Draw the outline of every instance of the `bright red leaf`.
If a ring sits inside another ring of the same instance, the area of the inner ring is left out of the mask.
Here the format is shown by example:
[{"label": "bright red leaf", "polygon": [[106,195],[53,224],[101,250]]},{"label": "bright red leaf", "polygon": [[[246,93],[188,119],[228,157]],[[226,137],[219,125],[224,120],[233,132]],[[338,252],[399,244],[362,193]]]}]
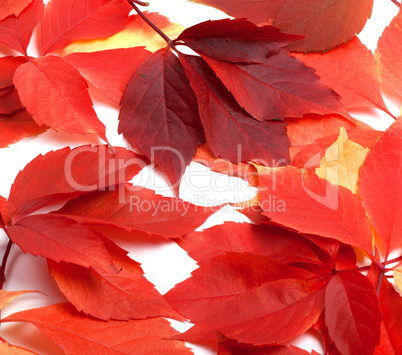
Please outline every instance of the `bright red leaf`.
[{"label": "bright red leaf", "polygon": [[11,240],[15,243],[25,252],[37,256],[42,256],[58,262],[63,261],[87,267],[96,267],[110,273],[117,273],[119,270],[114,264],[107,250],[95,232],[78,222],[65,216],[43,215],[39,214],[22,218],[15,224],[6,228]]},{"label": "bright red leaf", "polygon": [[399,11],[388,27],[384,31],[378,42],[377,48],[375,55],[378,64],[377,68],[379,76],[382,82],[396,92],[402,97],[402,74],[400,69],[402,65],[401,55],[402,51],[402,45],[401,41],[402,31],[402,11]]},{"label": "bright red leaf", "polygon": [[[269,217],[272,221],[294,229],[302,233],[315,234],[329,238],[333,238],[347,244],[356,246],[364,250],[370,255],[372,254],[372,234],[371,227],[359,198],[349,190],[341,186],[335,186],[323,179],[319,178],[316,174],[289,166],[271,172],[260,177],[260,186],[261,206],[263,210],[263,215]],[[278,207],[280,200],[286,207],[281,210],[267,203],[271,199],[275,199]]]},{"label": "bright red leaf", "polygon": [[[22,11],[18,17],[12,15],[0,21],[0,41],[12,48],[25,55],[27,55],[26,50],[30,41],[34,27],[38,24],[42,17],[44,10],[44,5],[42,0],[31,0],[31,4]],[[13,1],[17,3],[22,1]]]},{"label": "bright red leaf", "polygon": [[76,196],[87,192],[114,186],[126,182],[139,172],[146,164],[146,160],[134,153],[123,148],[117,147],[109,149],[105,146],[82,146],[72,149],[68,147],[36,157],[18,174],[11,189],[7,205],[7,223],[12,212],[14,221],[44,206],[60,199]]},{"label": "bright red leaf", "polygon": [[[61,129],[67,132],[83,134],[91,133],[96,134],[106,142],[105,127],[98,118],[93,108],[91,99],[88,93],[86,82],[76,69],[60,57],[52,56],[47,57],[40,57],[22,65],[16,70],[14,77],[14,83],[17,89],[22,102],[34,119],[40,125],[46,125],[56,130]],[[45,91],[48,95],[42,95]]]},{"label": "bright red leaf", "polygon": [[128,14],[132,9],[128,2],[123,0],[51,0],[47,6],[41,24],[41,42],[43,54],[47,53],[66,46],[72,42],[79,39],[95,39],[101,37],[107,37],[123,29],[128,18]]},{"label": "bright red leaf", "polygon": [[398,119],[384,134],[375,145],[372,151],[368,153],[364,163],[360,170],[360,175],[358,191],[367,214],[374,228],[378,233],[384,244],[384,252],[387,257],[389,252],[402,245],[402,239],[400,233],[402,226],[402,199],[398,193],[402,188],[402,153],[400,148],[402,144],[402,120]]},{"label": "bright red leaf", "polygon": [[232,63],[217,61],[204,55],[203,57],[233,95],[238,103],[255,118],[261,121],[276,119],[283,119],[287,117],[301,117],[307,113],[328,114],[345,112],[339,101],[337,95],[331,90],[323,85],[313,70],[304,66],[302,62],[290,56],[286,50],[281,50],[273,55],[269,56],[265,62],[254,64]]},{"label": "bright red leaf", "polygon": [[11,144],[23,138],[39,134],[45,131],[46,129],[45,127],[41,127],[32,119],[31,115],[28,114],[26,110],[22,110],[11,115],[0,115],[0,129],[1,133],[0,138],[0,148],[6,147]]},{"label": "bright red leaf", "polygon": [[88,353],[89,348],[92,353],[105,354],[134,354],[143,355],[162,352],[180,355],[192,355],[191,351],[180,341],[166,339],[178,333],[169,324],[167,320],[160,318],[154,318],[146,320],[114,321],[106,322],[89,317],[77,312],[71,304],[67,303],[56,304],[56,305],[19,312],[9,316],[2,322],[29,322],[37,327],[68,353],[73,354]]},{"label": "bright red leaf", "polygon": [[302,37],[283,33],[278,29],[272,26],[265,26],[259,27],[252,23],[244,19],[224,19],[222,20],[202,22],[183,31],[177,39],[177,41],[183,41],[191,48],[198,53],[206,55],[217,60],[236,62],[259,63],[264,62],[268,56],[273,54],[290,43]]},{"label": "bright red leaf", "polygon": [[379,308],[378,299],[374,289],[367,277],[355,270],[339,273],[332,277],[327,287],[325,299],[325,322],[328,327],[329,333],[337,348],[343,354],[372,354],[380,339],[380,326],[381,314]]},{"label": "bright red leaf", "polygon": [[200,115],[209,145],[214,154],[235,163],[248,160],[259,162],[265,165],[283,165],[289,161],[288,152],[289,141],[286,135],[286,123],[274,121],[268,122],[259,122],[242,109],[204,61],[200,57],[182,55],[182,63],[197,95]]},{"label": "bright red leaf", "polygon": [[13,15],[18,17],[23,10],[33,1],[31,0],[3,0],[0,4],[0,20],[4,19],[6,17]]},{"label": "bright red leaf", "polygon": [[212,6],[221,10],[236,18],[248,18],[248,20],[256,24],[267,23],[269,19],[273,19],[279,10],[282,6],[286,0],[263,0],[259,1],[251,0],[190,0],[197,3],[208,5]]},{"label": "bright red leaf", "polygon": [[144,276],[140,264],[129,258],[127,252],[105,238],[101,238],[110,254],[114,264],[120,271],[116,274],[108,272],[98,268],[88,268],[63,262],[58,263],[48,260],[50,274],[54,277],[59,288],[66,297],[78,310],[97,318],[107,320],[113,319],[117,320],[142,319],[161,316],[170,318],[181,319],[182,317],[171,308],[154,287]]},{"label": "bright red leaf", "polygon": [[220,206],[212,207],[207,207],[197,206],[185,201],[176,198],[166,197],[157,194],[152,190],[140,187],[122,186],[119,190],[113,191],[97,191],[83,195],[82,196],[72,200],[55,213],[60,214],[65,214],[84,222],[98,224],[109,224],[159,235],[169,238],[179,238],[188,233],[193,231],[206,221],[207,218],[220,208]]},{"label": "bright red leaf", "polygon": [[318,258],[305,242],[302,237],[297,234],[278,227],[270,226],[263,227],[245,223],[226,222],[222,225],[218,225],[199,232],[194,232],[187,235],[177,242],[179,245],[188,252],[190,256],[200,264],[205,264],[215,257],[228,252],[245,252],[257,255],[264,255],[275,259],[287,264],[294,262],[307,262],[314,263],[319,262]]},{"label": "bright red leaf", "polygon": [[15,346],[12,345],[6,342],[2,341],[0,344],[0,350],[3,355],[28,355],[37,354],[21,347]]},{"label": "bright red leaf", "polygon": [[292,55],[301,60],[308,66],[316,69],[323,83],[331,88],[340,95],[342,104],[347,108],[374,107],[388,112],[382,97],[376,67],[376,63],[372,52],[364,46],[356,36],[345,45],[336,48],[324,53],[311,53],[306,55],[300,54],[294,54]]},{"label": "bright red leaf", "polygon": [[136,47],[132,48],[126,48],[87,53],[73,53],[65,57],[65,60],[79,70],[82,76],[94,85],[102,93],[117,103],[120,103],[123,94],[130,79],[140,64],[149,56],[150,52],[141,47]]},{"label": "bright red leaf", "polygon": [[169,50],[161,49],[150,56],[138,69],[131,78],[121,102],[119,133],[123,134],[132,147],[140,149],[147,157],[151,159],[164,171],[178,196],[179,184],[186,167],[191,161],[196,152],[198,145],[203,142],[204,135],[200,119],[198,114],[196,98],[178,58]]},{"label": "bright red leaf", "polygon": [[350,40],[353,36],[361,31],[371,15],[373,6],[373,0],[357,0],[353,1],[345,0],[325,0],[321,1],[311,0],[304,1],[292,0],[287,0],[283,5],[275,17],[274,25],[280,28],[283,32],[305,36],[305,38],[288,46],[288,49],[307,52],[316,51],[325,51]]}]

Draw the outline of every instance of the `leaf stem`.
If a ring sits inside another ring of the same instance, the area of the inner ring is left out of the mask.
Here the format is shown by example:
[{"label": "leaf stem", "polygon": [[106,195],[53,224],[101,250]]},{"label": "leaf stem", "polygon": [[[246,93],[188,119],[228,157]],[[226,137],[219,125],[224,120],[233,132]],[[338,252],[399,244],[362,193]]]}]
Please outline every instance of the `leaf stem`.
[{"label": "leaf stem", "polygon": [[174,45],[173,41],[160,29],[150,20],[144,14],[137,6],[136,3],[138,4],[142,3],[142,4],[146,4],[148,3],[143,3],[140,1],[134,0],[127,0],[127,1],[133,8],[142,19],[157,33],[167,42],[170,47],[173,47]]},{"label": "leaf stem", "polygon": [[7,262],[13,243],[10,238],[9,240],[3,257],[1,268],[0,271],[0,289],[3,289],[3,285],[5,280],[5,270]]},{"label": "leaf stem", "polygon": [[402,260],[402,256],[400,256],[391,260],[388,260],[384,262],[384,265],[386,265],[390,264],[395,263]]},{"label": "leaf stem", "polygon": [[400,3],[396,0],[391,0],[397,7],[401,7],[401,3]]},{"label": "leaf stem", "polygon": [[380,291],[382,284],[384,276],[384,270],[380,270],[380,273],[377,284],[377,289],[376,291],[377,297],[380,293]]}]

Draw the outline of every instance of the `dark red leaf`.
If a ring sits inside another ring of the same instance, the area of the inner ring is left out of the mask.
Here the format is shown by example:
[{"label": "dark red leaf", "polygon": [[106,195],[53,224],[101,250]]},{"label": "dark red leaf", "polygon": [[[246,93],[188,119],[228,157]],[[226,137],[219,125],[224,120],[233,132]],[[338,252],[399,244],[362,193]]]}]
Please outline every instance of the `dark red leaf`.
[{"label": "dark red leaf", "polygon": [[368,153],[364,163],[360,170],[360,175],[358,191],[367,214],[374,228],[378,233],[384,244],[384,252],[387,256],[389,252],[402,245],[402,239],[400,233],[402,226],[402,199],[398,193],[402,188],[402,153],[400,148],[402,144],[402,121],[400,117],[383,135],[375,145],[372,151]]},{"label": "dark red leaf", "polygon": [[20,219],[15,225],[7,227],[7,232],[11,240],[19,246],[25,253],[29,253],[36,256],[42,256],[58,262],[63,261],[87,267],[96,267],[110,273],[112,272],[116,273],[120,270],[115,266],[107,250],[95,232],[78,222],[63,216],[45,215],[39,214]]},{"label": "dark red leaf", "polygon": [[323,83],[331,88],[340,95],[342,104],[347,108],[374,107],[389,112],[384,102],[381,94],[375,59],[371,51],[367,49],[365,45],[355,36],[351,41],[344,45],[325,53],[311,53],[306,55],[300,54],[294,54],[292,55],[301,60],[308,66],[316,69]]},{"label": "dark red leaf", "polygon": [[20,56],[18,57],[6,56],[0,58],[0,88],[8,86],[13,84],[13,77],[16,70],[19,66],[27,62],[27,58]]},{"label": "dark red leaf", "polygon": [[[296,230],[302,233],[315,234],[323,237],[336,239],[346,244],[357,246],[372,256],[372,232],[371,227],[359,198],[349,190],[341,186],[334,186],[326,180],[319,178],[316,174],[290,166],[285,168],[280,168],[260,177],[260,186],[261,206],[263,210],[263,214],[275,222]],[[277,202],[274,207],[265,203],[274,198]]]},{"label": "dark red leaf", "polygon": [[98,268],[88,268],[63,262],[58,263],[48,260],[50,274],[54,277],[61,291],[78,310],[95,317],[105,320],[113,319],[117,320],[142,319],[160,316],[177,319],[183,319],[166,302],[154,287],[144,276],[140,264],[129,258],[126,251],[116,245],[106,238],[101,238],[110,254],[114,265],[121,271],[117,274],[111,273]]},{"label": "dark red leaf", "polygon": [[177,40],[183,41],[191,48],[198,53],[206,55],[217,60],[236,62],[259,63],[264,62],[268,56],[273,54],[288,44],[302,37],[299,36],[289,35],[272,26],[264,26],[260,27],[244,19],[224,19],[222,20],[210,21],[202,22],[183,31]]},{"label": "dark red leaf", "polygon": [[106,142],[105,127],[98,118],[93,108],[91,99],[87,89],[87,83],[77,70],[63,59],[55,56],[48,56],[35,59],[18,67],[14,76],[14,83],[17,89],[22,102],[34,119],[40,125],[45,125],[57,130],[61,129],[67,132],[83,134],[91,133],[99,135]]},{"label": "dark red leaf", "polygon": [[83,222],[97,224],[111,224],[122,228],[138,230],[163,236],[169,238],[179,238],[188,233],[192,232],[197,228],[204,223],[206,219],[222,206],[210,207],[197,206],[179,199],[158,195],[152,190],[140,187],[122,186],[118,190],[114,191],[96,191],[92,193],[88,193],[70,201],[63,208],[56,212],[58,214],[65,214],[70,216]]},{"label": "dark red leaf", "polygon": [[74,53],[65,57],[66,61],[78,69],[83,77],[93,84],[99,91],[117,103],[120,103],[123,94],[130,79],[138,67],[150,54],[150,52],[141,47],[136,47],[132,48],[125,48],[88,53]]},{"label": "dark red leaf", "polygon": [[187,166],[196,152],[198,145],[203,141],[204,135],[197,109],[197,104],[194,92],[177,57],[169,50],[161,49],[150,56],[136,71],[130,81],[121,102],[119,130],[133,147],[140,149],[149,158],[153,161],[165,172],[177,195],[181,178]]},{"label": "dark red leaf", "polygon": [[155,318],[144,320],[131,320],[126,322],[116,321],[106,322],[89,317],[77,312],[70,303],[62,303],[55,305],[18,312],[7,317],[3,322],[28,322],[33,324],[47,335],[66,352],[70,354],[94,353],[99,354],[131,354],[146,355],[151,353],[158,354],[192,355],[191,351],[181,341],[166,340],[170,337],[178,333],[172,328],[167,320],[160,318]]},{"label": "dark red leaf", "polygon": [[13,15],[15,16],[19,16],[22,11],[33,1],[31,0],[3,0],[0,4],[0,21],[6,17]]},{"label": "dark red leaf", "polygon": [[226,222],[222,225],[218,225],[202,231],[190,233],[177,242],[179,245],[188,252],[190,256],[200,264],[205,264],[215,257],[228,252],[245,252],[257,255],[264,255],[275,259],[287,264],[295,262],[307,262],[314,263],[319,262],[318,258],[305,242],[301,236],[297,234],[278,227],[270,226],[263,227],[245,223]]},{"label": "dark red leaf", "polygon": [[73,197],[87,192],[114,186],[126,182],[139,172],[148,163],[143,158],[132,152],[120,147],[115,147],[110,150],[105,146],[98,146],[92,147],[88,145],[71,149],[67,147],[44,155],[40,155],[30,162],[17,176],[11,189],[7,207],[7,222],[13,212],[13,221],[16,221],[23,216],[31,213],[36,210],[61,198]]},{"label": "dark red leaf", "polygon": [[258,1],[252,0],[190,0],[197,3],[198,3],[212,6],[221,10],[236,18],[248,18],[252,22],[256,24],[260,24],[266,22],[270,19],[273,19],[282,6],[286,0],[262,0]]},{"label": "dark red leaf", "polygon": [[108,37],[119,31],[123,30],[129,13],[132,9],[128,2],[123,0],[51,0],[47,6],[41,24],[41,41],[43,54],[47,53],[66,46],[72,42],[79,39],[96,39],[102,37]]},{"label": "dark red leaf", "polygon": [[[18,16],[12,15],[0,21],[0,41],[12,48],[25,55],[26,55],[26,50],[30,41],[34,27],[38,24],[42,17],[44,10],[44,5],[42,0],[33,0]],[[22,1],[14,1],[17,3]]]},{"label": "dark red leaf", "polygon": [[357,0],[353,1],[345,0],[324,0],[320,1],[312,0],[303,1],[293,0],[287,0],[279,10],[278,14],[275,16],[274,25],[278,27],[283,31],[287,33],[296,34],[305,36],[305,38],[288,46],[288,49],[307,52],[316,51],[326,51],[353,38],[353,36],[361,31],[371,15],[373,6],[373,0]]},{"label": "dark red leaf", "polygon": [[274,121],[268,122],[260,122],[254,119],[236,103],[233,97],[201,58],[190,56],[182,56],[182,63],[197,95],[200,115],[206,134],[208,143],[215,155],[236,163],[243,161],[255,161],[270,166],[278,166],[286,164],[289,160],[288,151],[289,141],[286,134],[286,123]]},{"label": "dark red leaf", "polygon": [[[11,115],[15,112],[23,109],[19,96],[16,90],[12,88],[12,90],[2,93],[0,93],[0,115]],[[4,117],[5,120],[7,120],[7,117]]]},{"label": "dark red leaf", "polygon": [[378,299],[374,289],[367,277],[355,270],[339,273],[332,277],[327,287],[325,298],[325,322],[328,327],[329,333],[336,346],[342,354],[372,354],[380,339],[380,326],[381,314],[379,308]]},{"label": "dark red leaf", "polygon": [[287,117],[301,117],[308,113],[326,114],[345,113],[344,109],[338,100],[338,96],[331,90],[322,84],[313,69],[307,67],[300,61],[290,56],[286,50],[281,50],[273,55],[269,56],[265,62],[254,64],[231,63],[218,61],[203,55],[203,57],[233,95],[238,103],[255,118],[261,121],[276,119],[283,119]]},{"label": "dark red leaf", "polygon": [[0,115],[0,129],[1,133],[0,138],[0,147],[6,147],[11,144],[23,138],[39,134],[45,131],[47,129],[44,127],[40,127],[24,109],[11,115]]}]

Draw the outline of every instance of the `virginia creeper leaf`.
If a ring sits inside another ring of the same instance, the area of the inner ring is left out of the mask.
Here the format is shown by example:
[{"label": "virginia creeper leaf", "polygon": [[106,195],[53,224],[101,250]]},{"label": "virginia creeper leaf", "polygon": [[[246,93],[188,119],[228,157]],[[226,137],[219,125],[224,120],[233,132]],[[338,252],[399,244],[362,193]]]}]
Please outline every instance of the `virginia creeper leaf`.
[{"label": "virginia creeper leaf", "polygon": [[311,68],[305,67],[302,62],[290,56],[286,50],[279,50],[278,52],[268,57],[266,61],[258,64],[229,63],[215,60],[204,55],[203,57],[233,95],[238,103],[255,118],[261,121],[276,119],[283,119],[287,117],[300,117],[308,113],[326,114],[335,113],[343,113],[344,110],[335,93],[320,82],[318,77]]},{"label": "virginia creeper leaf", "polygon": [[248,18],[248,20],[256,24],[260,24],[266,22],[270,19],[274,18],[279,10],[282,6],[286,0],[263,0],[259,1],[251,0],[191,0],[191,1],[202,4],[212,6],[223,11],[236,18]]},{"label": "virginia creeper leaf", "polygon": [[113,319],[117,320],[142,319],[161,316],[170,318],[181,319],[182,317],[171,308],[154,287],[144,276],[140,264],[129,258],[126,251],[122,249],[106,238],[101,238],[110,254],[114,264],[121,271],[117,274],[110,273],[98,268],[88,268],[63,262],[57,263],[48,259],[49,270],[61,291],[78,310],[97,318],[105,320]]},{"label": "virginia creeper leaf", "polygon": [[388,27],[384,31],[378,42],[376,51],[375,52],[375,57],[377,61],[377,68],[379,76],[382,82],[397,93],[402,97],[402,76],[400,68],[402,64],[400,57],[402,50],[402,45],[400,39],[402,35],[402,13],[400,10]]},{"label": "virginia creeper leaf", "polygon": [[31,3],[32,3],[32,0],[3,0],[0,4],[0,21],[5,18],[12,15],[18,17],[23,10]]},{"label": "virginia creeper leaf", "polygon": [[398,192],[402,189],[402,154],[400,148],[402,144],[402,119],[397,119],[378,141],[371,152],[367,156],[365,161],[360,171],[360,175],[358,192],[360,196],[368,217],[384,243],[386,256],[390,251],[402,245],[402,239],[400,233],[402,226],[402,198]]},{"label": "virginia creeper leaf", "polygon": [[265,165],[284,165],[288,160],[288,149],[289,143],[286,133],[286,122],[260,122],[254,119],[237,104],[233,97],[201,58],[193,56],[182,56],[182,63],[197,95],[200,115],[206,134],[209,145],[215,155],[237,163],[250,160],[260,162]]},{"label": "virginia creeper leaf", "polygon": [[11,345],[11,344],[5,342],[1,342],[0,345],[0,350],[3,355],[28,355],[37,354],[21,347]]},{"label": "virginia creeper leaf", "polygon": [[130,80],[121,102],[121,109],[119,117],[119,130],[133,147],[140,149],[148,158],[153,160],[166,174],[178,196],[179,184],[186,167],[196,152],[198,146],[203,140],[204,136],[200,119],[198,114],[196,98],[178,58],[169,50],[161,49],[153,54],[143,62]]},{"label": "virginia creeper leaf", "polygon": [[108,273],[120,271],[114,264],[107,250],[95,232],[75,220],[62,216],[38,214],[21,219],[15,224],[7,228],[10,239],[15,243],[26,253],[28,252],[33,255],[46,257],[57,262],[63,261],[87,267],[93,266],[101,269]]},{"label": "virginia creeper leaf", "polygon": [[177,41],[182,41],[195,51],[208,56],[217,60],[236,62],[259,63],[264,62],[268,56],[273,54],[290,43],[302,37],[283,33],[278,29],[272,26],[264,26],[260,27],[244,19],[222,19],[224,20],[209,21],[203,22],[184,30],[177,39]]},{"label": "virginia creeper leaf", "polygon": [[222,225],[218,225],[199,232],[193,232],[183,237],[178,243],[199,264],[205,264],[213,258],[228,252],[245,252],[257,255],[264,255],[280,261],[284,263],[299,262],[312,262],[314,263],[319,261],[317,257],[304,241],[302,237],[297,234],[278,227],[271,226],[263,227],[245,223],[226,222]]},{"label": "virginia creeper leaf", "polygon": [[54,305],[20,312],[8,316],[3,322],[29,322],[37,327],[68,353],[87,353],[89,348],[92,353],[105,354],[133,354],[144,355],[152,353],[168,353],[182,355],[189,355],[193,353],[180,341],[166,339],[178,333],[169,324],[167,320],[160,318],[155,318],[144,320],[131,320],[126,322],[116,321],[106,322],[89,317],[77,312],[70,303],[62,303]]},{"label": "virginia creeper leaf", "polygon": [[126,48],[102,51],[90,53],[74,53],[65,57],[65,60],[79,70],[82,76],[94,85],[102,93],[117,103],[120,103],[123,94],[130,79],[140,64],[149,56],[150,52],[140,47]]},{"label": "virginia creeper leaf", "polygon": [[1,93],[0,94],[0,115],[10,115],[12,116],[14,112],[18,111],[23,109],[22,104],[19,98],[19,96],[16,90],[12,89],[5,92]]},{"label": "virginia creeper leaf", "polygon": [[[42,17],[44,10],[44,5],[42,0],[33,0],[18,16],[12,15],[0,21],[0,42],[5,44],[23,54],[27,56],[26,52],[34,27],[38,24]],[[14,2],[18,4],[18,1]]]},{"label": "virginia creeper leaf", "polygon": [[[169,303],[182,314],[190,319],[193,324],[213,319],[216,312],[222,311],[229,302],[235,301],[255,289],[268,282],[289,278],[308,278],[310,274],[300,269],[288,266],[269,257],[247,253],[237,253],[229,252],[212,259],[209,263],[202,264],[199,269],[193,271],[190,278],[178,284],[165,295]],[[240,310],[244,316],[253,311],[250,301],[245,301],[244,308]],[[221,322],[225,322],[228,315],[222,315]],[[249,295],[250,299],[254,296]]]},{"label": "virginia creeper leaf", "polygon": [[353,38],[353,36],[361,31],[371,15],[373,6],[373,0],[358,0],[354,1],[342,0],[325,0],[321,1],[309,0],[305,1],[293,0],[288,0],[283,4],[275,18],[274,25],[280,28],[283,32],[305,36],[305,38],[288,46],[289,50],[294,50],[307,52],[316,51],[326,51]]},{"label": "virginia creeper leaf", "polygon": [[47,53],[66,46],[72,42],[79,39],[95,39],[101,37],[107,37],[123,29],[128,18],[128,14],[132,9],[130,5],[125,1],[121,0],[51,0],[47,6],[41,24],[41,42],[43,54]]},{"label": "virginia creeper leaf", "polygon": [[179,238],[188,233],[192,232],[197,228],[204,223],[207,218],[221,207],[207,207],[197,206],[176,198],[166,197],[157,194],[152,190],[140,187],[139,188],[127,186],[115,191],[96,191],[92,193],[88,193],[70,201],[55,213],[68,215],[83,222],[99,224],[110,224],[131,229],[138,230],[171,238]]},{"label": "virginia creeper leaf", "polygon": [[0,290],[0,309],[4,308],[6,306],[16,298],[19,296],[29,293],[34,292],[32,291],[8,291]]},{"label": "virginia creeper leaf", "polygon": [[[69,45],[63,52],[64,55],[70,54],[74,52],[92,52],[120,48],[125,48],[143,46],[148,50],[153,52],[166,47],[166,43],[164,39],[151,28],[139,15],[135,14],[135,15],[130,16],[123,30],[107,38],[103,38],[91,40],[82,40],[76,41]],[[176,37],[185,29],[178,24],[170,22],[168,18],[158,13],[144,11],[144,13],[147,17],[152,22],[167,35],[174,39]]]},{"label": "virginia creeper leaf", "polygon": [[25,137],[36,135],[44,132],[47,128],[38,126],[38,125],[27,112],[25,109],[10,115],[0,115],[0,129],[1,133],[0,138],[0,147],[6,147],[11,144]]},{"label": "virginia creeper leaf", "polygon": [[27,62],[26,58],[21,56],[17,57],[7,56],[5,56],[0,58],[0,87],[5,87],[13,84],[13,77],[16,70],[19,66]]},{"label": "virginia creeper leaf", "polygon": [[[105,134],[105,126],[98,118],[93,108],[91,99],[87,90],[87,83],[77,70],[63,59],[55,56],[49,56],[47,57],[40,57],[22,65],[16,70],[14,77],[14,83],[17,89],[22,102],[34,119],[40,125],[46,125],[56,130],[61,129],[67,132],[83,134],[91,133],[99,135],[103,140],[107,141]],[[43,95],[44,91],[48,95]]]},{"label": "virginia creeper leaf", "polygon": [[61,198],[72,197],[88,192],[118,185],[129,180],[141,170],[146,164],[146,160],[134,153],[123,148],[115,147],[111,151],[105,146],[83,146],[72,149],[67,147],[56,151],[49,152],[43,156],[39,155],[27,165],[17,176],[11,189],[7,207],[8,216],[14,213],[13,217],[14,221],[36,210]]},{"label": "virginia creeper leaf", "polygon": [[304,62],[308,66],[316,69],[323,83],[333,89],[336,93],[340,95],[340,100],[343,105],[348,108],[371,107],[377,108],[389,112],[385,105],[381,94],[375,59],[371,51],[355,36],[351,41],[344,45],[333,49],[325,53],[295,54],[292,55]]},{"label": "virginia creeper leaf", "polygon": [[342,354],[372,354],[380,339],[380,326],[381,314],[379,308],[378,299],[374,289],[367,277],[355,270],[343,272],[333,276],[328,284],[325,296],[325,322],[328,327],[329,333],[336,346]]},{"label": "virginia creeper leaf", "polygon": [[[349,190],[341,186],[335,186],[323,179],[319,178],[316,174],[290,166],[285,168],[279,168],[269,174],[260,177],[260,186],[261,206],[263,210],[263,214],[275,222],[294,229],[302,233],[316,234],[323,237],[336,239],[346,244],[353,245],[365,250],[368,254],[372,254],[372,236],[371,227],[359,198]],[[275,197],[277,201],[282,201],[287,207],[283,210],[279,210],[264,203]]]}]

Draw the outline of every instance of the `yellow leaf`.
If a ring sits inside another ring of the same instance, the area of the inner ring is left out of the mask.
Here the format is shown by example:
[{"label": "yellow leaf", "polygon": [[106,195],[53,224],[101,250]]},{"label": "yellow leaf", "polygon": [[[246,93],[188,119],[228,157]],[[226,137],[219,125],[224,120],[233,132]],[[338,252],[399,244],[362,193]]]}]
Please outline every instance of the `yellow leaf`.
[{"label": "yellow leaf", "polygon": [[393,275],[396,285],[401,292],[402,292],[402,267],[398,267],[400,268],[395,268],[393,271]]},{"label": "yellow leaf", "polygon": [[354,193],[357,193],[357,184],[359,175],[359,171],[369,150],[368,148],[364,148],[358,144],[348,139],[346,129],[341,127],[338,139],[328,148],[324,156],[321,160],[320,167],[315,170],[316,174],[322,178],[326,179],[334,184],[346,187]]},{"label": "yellow leaf", "polygon": [[[125,48],[143,46],[148,50],[153,52],[161,48],[166,47],[167,43],[138,15],[131,15],[124,30],[108,38],[101,38],[94,40],[79,40],[72,43],[64,49],[63,56],[76,52],[92,52],[120,48]],[[157,13],[151,12],[149,13],[145,12],[146,16],[171,39],[175,39],[184,29],[181,25],[175,23],[171,23],[168,18]]]}]

